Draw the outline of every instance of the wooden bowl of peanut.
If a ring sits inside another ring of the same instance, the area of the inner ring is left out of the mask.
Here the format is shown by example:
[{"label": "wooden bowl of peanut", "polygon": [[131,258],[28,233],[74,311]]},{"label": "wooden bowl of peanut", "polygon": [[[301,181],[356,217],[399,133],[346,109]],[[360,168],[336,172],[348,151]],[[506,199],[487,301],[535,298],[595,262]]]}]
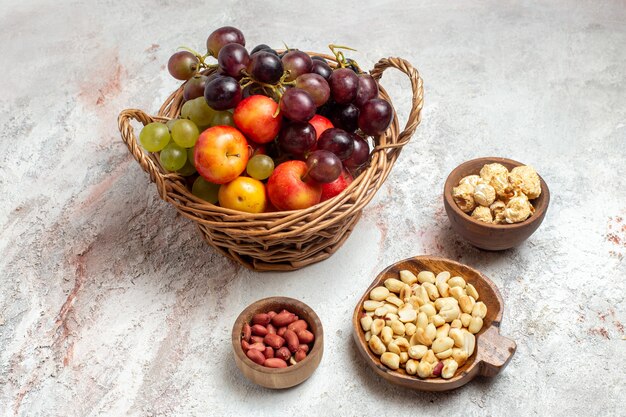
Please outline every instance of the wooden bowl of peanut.
[{"label": "wooden bowl of peanut", "polygon": [[252,382],[267,388],[276,389],[290,388],[303,382],[311,376],[317,368],[323,355],[324,345],[324,337],[322,324],[316,313],[306,304],[296,299],[285,297],[269,297],[255,302],[242,311],[235,322],[232,331],[232,341],[235,363],[245,377]]},{"label": "wooden bowl of peanut", "polygon": [[379,274],[358,302],[353,315],[353,335],[359,352],[378,375],[391,383],[422,391],[444,391],[454,389],[464,385],[479,375],[493,377],[506,367],[516,349],[516,342],[498,334],[503,311],[503,301],[495,285],[485,275],[470,267],[448,259],[425,256],[418,256],[400,261],[388,267]]}]

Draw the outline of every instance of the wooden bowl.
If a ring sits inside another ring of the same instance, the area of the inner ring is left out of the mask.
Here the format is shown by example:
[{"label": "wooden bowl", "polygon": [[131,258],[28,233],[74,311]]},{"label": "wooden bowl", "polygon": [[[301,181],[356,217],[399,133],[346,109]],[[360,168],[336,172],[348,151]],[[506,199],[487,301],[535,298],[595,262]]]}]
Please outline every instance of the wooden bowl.
[{"label": "wooden bowl", "polygon": [[[498,334],[503,311],[503,301],[495,285],[485,276],[478,271],[468,266],[447,259],[427,256],[418,256],[400,261],[388,267],[380,273],[357,303],[353,316],[353,335],[359,352],[376,373],[389,382],[409,388],[424,391],[444,391],[454,389],[466,384],[479,375],[493,377],[506,367],[516,349],[516,345],[514,341]],[[478,301],[483,301],[487,307],[487,313],[481,330],[476,336],[476,345],[474,353],[463,366],[458,369],[454,377],[449,379],[437,378],[421,379],[416,376],[408,375],[402,368],[395,371],[388,368],[380,362],[380,358],[370,351],[360,324],[360,320],[363,302],[368,299],[370,291],[375,287],[383,284],[386,279],[391,278],[398,279],[400,270],[408,270],[417,275],[420,271],[429,270],[436,274],[448,270],[452,276],[458,275],[464,278],[466,282],[474,285],[480,297]]]},{"label": "wooden bowl", "polygon": [[486,157],[468,161],[460,165],[450,173],[445,183],[443,193],[445,210],[454,230],[473,245],[479,248],[489,250],[502,250],[511,248],[519,245],[534,233],[544,219],[550,200],[550,192],[544,180],[540,177],[542,191],[539,197],[531,201],[535,209],[535,213],[525,221],[513,224],[489,224],[475,219],[460,209],[452,198],[452,188],[456,186],[463,177],[474,174],[478,174],[480,170],[485,164],[494,163],[500,163],[510,170],[515,167],[525,164],[509,159],[492,157]]},{"label": "wooden bowl", "polygon": [[[317,314],[306,304],[298,300],[286,297],[269,297],[255,302],[242,311],[235,321],[232,332],[232,343],[236,365],[250,381],[267,388],[276,389],[282,389],[292,387],[301,383],[310,377],[318,366],[323,355],[324,345],[323,327]],[[258,313],[265,313],[272,310],[277,311],[286,309],[294,313],[307,322],[310,330],[315,336],[312,348],[305,359],[294,365],[283,368],[271,368],[259,365],[248,358],[241,347],[241,333],[245,322],[249,323],[254,315]]]}]

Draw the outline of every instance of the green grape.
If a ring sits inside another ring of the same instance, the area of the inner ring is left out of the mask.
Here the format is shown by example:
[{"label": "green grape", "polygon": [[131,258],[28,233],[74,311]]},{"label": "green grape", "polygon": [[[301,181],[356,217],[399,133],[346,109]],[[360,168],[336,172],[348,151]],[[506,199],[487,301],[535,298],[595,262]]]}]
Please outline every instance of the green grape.
[{"label": "green grape", "polygon": [[215,110],[211,109],[208,105],[203,97],[198,97],[198,98],[185,102],[181,110],[181,117],[184,118],[189,119],[194,122],[198,126],[204,126],[209,125],[213,117]]},{"label": "green grape", "polygon": [[186,161],[184,166],[178,170],[176,171],[180,174],[184,176],[188,176],[192,175],[197,172],[194,166],[189,157]]},{"label": "green grape", "polygon": [[182,168],[187,160],[187,154],[186,150],[175,143],[171,141],[160,153],[160,160],[161,164],[166,170],[171,171],[176,171]]},{"label": "green grape", "polygon": [[266,179],[270,177],[274,170],[274,162],[270,156],[264,155],[254,155],[248,162],[246,170],[248,174],[253,178],[258,180],[262,180]]},{"label": "green grape", "polygon": [[173,125],[180,119],[171,119],[166,122],[166,126],[167,126],[171,134],[172,130]]},{"label": "green grape", "polygon": [[198,139],[199,133],[197,126],[190,120],[185,119],[181,119],[174,123],[171,129],[171,136],[174,142],[180,146],[186,148],[190,148],[194,146]]},{"label": "green grape", "polygon": [[157,152],[163,149],[169,142],[171,137],[168,128],[164,123],[154,122],[145,126],[141,131],[139,136],[139,140],[142,146],[149,152]]},{"label": "green grape", "polygon": [[183,118],[190,119],[190,115],[192,110],[195,106],[192,99],[184,103],[181,109],[180,117]]},{"label": "green grape", "polygon": [[194,167],[195,170],[195,164],[194,155],[195,145],[194,147],[188,148],[187,151],[187,159]]},{"label": "green grape", "polygon": [[210,203],[215,204],[218,202],[218,193],[220,186],[219,184],[214,184],[207,181],[202,177],[198,177],[194,182],[192,188],[192,194]]},{"label": "green grape", "polygon": [[233,118],[233,114],[228,111],[218,111],[220,112],[215,112],[211,121],[211,126],[217,126],[224,125],[229,126],[236,127]]}]

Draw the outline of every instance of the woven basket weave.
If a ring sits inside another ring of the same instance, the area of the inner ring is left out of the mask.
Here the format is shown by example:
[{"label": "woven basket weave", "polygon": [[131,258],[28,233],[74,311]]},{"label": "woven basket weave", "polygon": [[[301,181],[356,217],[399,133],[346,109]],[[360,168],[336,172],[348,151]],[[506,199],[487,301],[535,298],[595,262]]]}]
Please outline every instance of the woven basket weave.
[{"label": "woven basket weave", "polygon": [[[399,58],[386,58],[379,61],[370,73],[378,82],[386,68],[397,68],[409,77],[412,90],[412,106],[405,128],[401,131],[395,114],[391,125],[386,132],[375,139],[375,147],[368,167],[338,196],[307,209],[293,211],[252,214],[235,211],[210,204],[194,196],[189,190],[185,178],[175,173],[170,173],[161,167],[157,155],[145,152],[138,143],[131,121],[136,120],[145,125],[154,121],[166,121],[179,115],[183,102],[183,90],[182,86],[168,97],[156,116],[151,116],[138,109],[128,109],[121,112],[118,119],[121,136],[133,156],[156,185],[161,199],[173,204],[181,214],[195,222],[207,243],[228,257],[251,269],[259,271],[282,271],[295,270],[327,258],[333,254],[347,239],[360,216],[362,209],[368,204],[387,177],[402,148],[409,140],[420,122],[423,103],[423,82],[417,70],[406,60]],[[385,90],[381,86],[380,93],[381,97],[392,103]],[[337,65],[332,56],[320,55],[325,57],[331,66]]]}]

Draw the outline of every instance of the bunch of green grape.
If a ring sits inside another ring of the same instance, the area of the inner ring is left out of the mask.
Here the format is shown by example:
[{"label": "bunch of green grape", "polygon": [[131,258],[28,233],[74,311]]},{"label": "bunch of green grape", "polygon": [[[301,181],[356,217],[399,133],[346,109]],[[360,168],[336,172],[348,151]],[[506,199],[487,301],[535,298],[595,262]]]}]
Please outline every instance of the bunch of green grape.
[{"label": "bunch of green grape", "polygon": [[[144,149],[149,152],[159,153],[159,160],[163,168],[171,172],[176,172],[184,176],[193,176],[196,172],[194,165],[194,147],[198,139],[200,132],[212,126],[222,125],[235,126],[232,113],[228,111],[217,111],[210,108],[203,97],[186,101],[181,110],[181,118],[170,120],[166,123],[154,122],[147,125],[140,131],[139,140]],[[192,193],[198,197],[212,203],[217,203],[217,192],[219,185],[208,182],[201,177],[197,177],[192,187]]]},{"label": "bunch of green grape", "polygon": [[195,123],[201,132],[207,128],[212,126],[225,125],[235,127],[232,111],[217,111],[211,108],[203,97],[199,97],[194,99],[186,101],[182,107],[181,112],[181,118],[188,119]]},{"label": "bunch of green grape", "polygon": [[159,159],[163,168],[172,172],[176,171],[184,175],[191,175],[196,171],[193,165],[193,149],[199,137],[199,130],[195,123],[190,120],[184,119],[171,120],[166,123],[156,122],[151,123],[145,126],[140,133],[139,140],[144,149],[150,152],[159,152]]},{"label": "bunch of green grape", "polygon": [[147,125],[142,129],[139,138],[141,144],[148,152],[160,152],[159,156],[161,164],[166,170],[188,176],[196,172],[193,166],[193,149],[198,139],[200,132],[211,126],[222,125],[234,126],[233,115],[228,111],[215,111],[209,107],[203,97],[186,101],[181,110],[181,118],[171,120],[166,123],[154,122]]}]

